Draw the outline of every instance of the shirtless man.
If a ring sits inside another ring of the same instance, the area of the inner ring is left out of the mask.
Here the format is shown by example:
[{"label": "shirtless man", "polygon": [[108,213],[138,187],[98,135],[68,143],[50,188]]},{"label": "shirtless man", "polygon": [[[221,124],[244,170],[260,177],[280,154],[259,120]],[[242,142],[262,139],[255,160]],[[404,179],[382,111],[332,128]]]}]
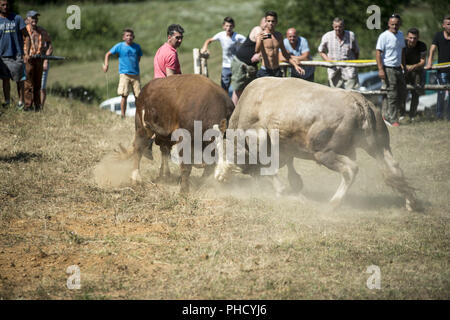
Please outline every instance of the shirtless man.
[{"label": "shirtless man", "polygon": [[287,51],[283,43],[283,35],[279,32],[275,31],[275,27],[277,24],[277,13],[273,11],[268,11],[265,15],[266,23],[265,27],[261,33],[256,38],[255,52],[257,53],[261,52],[262,56],[262,65],[256,76],[259,77],[270,76],[283,77],[279,65],[279,49],[285,58],[295,69],[300,75],[304,75],[305,73],[304,69],[300,67],[296,60]]}]

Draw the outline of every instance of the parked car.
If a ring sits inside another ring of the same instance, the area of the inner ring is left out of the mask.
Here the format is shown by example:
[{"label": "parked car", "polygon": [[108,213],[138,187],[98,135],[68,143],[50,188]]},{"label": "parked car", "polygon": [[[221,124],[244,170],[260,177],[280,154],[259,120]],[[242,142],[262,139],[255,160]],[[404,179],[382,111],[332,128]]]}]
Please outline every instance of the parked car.
[{"label": "parked car", "polygon": [[[380,78],[378,76],[378,71],[372,71],[358,74],[358,77],[360,85],[360,91],[380,90],[382,85]],[[434,112],[437,102],[437,91],[433,90],[426,90],[424,95],[419,96],[418,112]],[[436,70],[426,70],[425,73],[425,84],[437,84],[436,75]],[[383,95],[371,95],[367,97],[374,103],[379,106],[381,106]],[[407,112],[410,108],[411,98],[411,94],[408,90],[408,95],[406,100],[406,104],[405,106]],[[448,95],[447,93],[446,99],[448,99]]]},{"label": "parked car", "polygon": [[[358,78],[360,86],[359,90],[362,92],[366,91],[379,90],[381,89],[382,84],[380,79],[378,75],[378,71],[371,71],[369,72],[359,73]],[[382,95],[367,95],[366,97],[376,105],[381,106],[382,101],[383,97]]]},{"label": "parked car", "polygon": [[[121,109],[120,105],[122,97],[118,96],[104,101],[100,104],[100,108],[108,110],[112,112],[114,112],[119,115],[121,115]],[[129,95],[127,101],[127,105],[126,114],[124,114],[128,117],[134,117],[135,115],[136,110],[135,101],[135,96],[133,95]]]}]

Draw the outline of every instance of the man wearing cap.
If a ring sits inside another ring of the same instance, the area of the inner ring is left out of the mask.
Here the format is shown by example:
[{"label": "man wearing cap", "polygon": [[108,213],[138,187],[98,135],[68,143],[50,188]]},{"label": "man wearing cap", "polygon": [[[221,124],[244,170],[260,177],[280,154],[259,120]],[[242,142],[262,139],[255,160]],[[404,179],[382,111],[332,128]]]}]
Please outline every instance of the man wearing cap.
[{"label": "man wearing cap", "polygon": [[27,13],[27,24],[26,28],[29,35],[29,41],[25,41],[25,47],[24,45],[26,73],[27,77],[25,84],[25,105],[24,110],[28,111],[32,109],[34,104],[35,111],[41,111],[41,100],[40,95],[42,75],[43,73],[44,59],[35,57],[35,55],[49,55],[53,51],[48,33],[41,27],[37,27],[39,13],[33,10],[32,10]]},{"label": "man wearing cap", "polygon": [[3,90],[5,101],[4,106],[8,106],[10,103],[10,79],[15,80],[19,88],[24,85],[22,80],[24,64],[23,61],[23,48],[24,38],[28,38],[25,29],[25,21],[19,16],[12,12],[9,12],[9,5],[8,1],[0,0],[0,77],[3,83]]}]

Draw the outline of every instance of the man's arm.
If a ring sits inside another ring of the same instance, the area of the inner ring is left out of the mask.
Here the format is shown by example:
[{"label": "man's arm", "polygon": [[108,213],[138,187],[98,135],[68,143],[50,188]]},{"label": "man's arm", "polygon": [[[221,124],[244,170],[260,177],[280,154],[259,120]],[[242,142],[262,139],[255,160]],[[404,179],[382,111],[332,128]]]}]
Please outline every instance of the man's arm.
[{"label": "man's arm", "polygon": [[175,70],[171,69],[166,67],[166,75],[167,77],[173,75],[175,75]]},{"label": "man's arm", "polygon": [[402,51],[402,67],[405,73],[406,71],[406,48],[403,48]]},{"label": "man's arm", "polygon": [[[53,51],[53,47],[52,44],[51,39],[47,32],[45,30],[45,35],[46,39],[45,39],[48,44],[48,47],[45,53],[45,55],[49,55],[48,56],[52,55]],[[44,71],[48,70],[48,59],[45,59],[43,62],[43,69]]]},{"label": "man's arm", "polygon": [[355,57],[355,59],[359,59],[359,55],[360,51],[357,40],[356,36],[353,32],[354,37],[353,46],[352,46]]},{"label": "man's arm", "polygon": [[261,51],[261,47],[263,46],[262,43],[264,35],[264,33],[262,30],[256,37],[255,53],[260,53]]},{"label": "man's arm", "polygon": [[200,53],[203,53],[207,51],[208,50],[208,46],[211,42],[216,41],[212,38],[210,38],[206,40],[203,45],[200,51]]},{"label": "man's arm", "polygon": [[406,65],[406,68],[408,72],[410,72],[419,69],[423,68],[425,64],[425,61],[426,51],[422,53],[421,54],[420,61],[416,64],[410,65]]},{"label": "man's arm", "polygon": [[435,50],[436,52],[437,46],[434,44],[432,44],[430,48],[430,52],[429,53],[427,65],[426,64],[425,69],[430,69],[432,67],[432,63]]},{"label": "man's arm", "polygon": [[378,70],[378,72],[379,78],[385,80],[386,78],[384,70],[381,56],[382,52],[382,51],[377,49],[376,52],[376,59]]},{"label": "man's arm", "polygon": [[25,63],[27,63],[28,62],[31,45],[31,39],[28,32],[27,28],[26,27],[22,29],[21,30],[22,36],[24,44],[24,56],[23,58]]},{"label": "man's arm", "polygon": [[109,59],[110,55],[111,55],[113,54],[109,51],[108,51],[105,56],[104,64],[103,67],[103,71],[106,72],[108,71],[109,63]]},{"label": "man's arm", "polygon": [[295,58],[297,58],[296,57],[290,54],[286,49],[282,40],[282,38],[280,44],[280,49],[284,58],[292,65],[293,65],[295,69],[300,75],[304,75],[305,73],[304,69],[300,67],[300,66]]},{"label": "man's arm", "polygon": [[326,35],[324,35],[321,40],[321,42],[318,48],[319,53],[323,60],[327,61],[330,60],[330,59],[325,51],[327,48],[327,46]]}]

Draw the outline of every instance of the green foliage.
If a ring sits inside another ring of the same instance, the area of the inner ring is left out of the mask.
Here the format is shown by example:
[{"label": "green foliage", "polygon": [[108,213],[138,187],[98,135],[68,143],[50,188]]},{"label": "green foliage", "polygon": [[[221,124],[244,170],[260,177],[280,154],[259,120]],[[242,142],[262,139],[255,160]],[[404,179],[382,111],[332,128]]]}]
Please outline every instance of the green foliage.
[{"label": "green foliage", "polygon": [[59,7],[57,11],[51,14],[51,20],[47,20],[45,15],[43,15],[43,23],[41,23],[48,31],[52,37],[55,49],[58,55],[66,56],[77,59],[89,60],[97,58],[108,50],[114,44],[121,41],[122,28],[115,22],[111,11],[98,8],[89,8],[89,10],[81,10],[82,22],[82,27],[78,30],[76,29],[70,30],[65,26],[68,15],[63,13],[64,8]]},{"label": "green foliage", "polygon": [[430,6],[433,13],[434,17],[437,22],[437,25],[440,26],[442,25],[442,21],[444,17],[446,14],[450,14],[450,5],[448,1],[446,0],[429,0],[427,1]]},{"label": "green foliage", "polygon": [[[225,16],[232,16],[236,22],[236,31],[246,35],[253,26],[257,24],[261,15],[260,6],[262,1],[243,0],[231,0],[224,2],[218,0],[210,1],[151,1],[135,3],[121,3],[115,4],[105,3],[83,2],[79,4],[81,11],[81,30],[69,30],[66,26],[66,21],[69,16],[66,12],[67,5],[62,4],[34,6],[33,8],[41,13],[39,24],[48,30],[52,37],[56,55],[65,56],[72,60],[102,60],[106,52],[116,43],[122,41],[122,30],[127,27],[134,29],[136,37],[135,42],[140,44],[145,56],[152,55],[167,39],[166,33],[168,25],[175,23],[181,24],[186,31],[182,46],[179,50],[180,54],[186,52],[192,52],[192,48],[200,48],[205,40],[221,30],[221,24]],[[210,47],[221,46],[216,43]]]}]

